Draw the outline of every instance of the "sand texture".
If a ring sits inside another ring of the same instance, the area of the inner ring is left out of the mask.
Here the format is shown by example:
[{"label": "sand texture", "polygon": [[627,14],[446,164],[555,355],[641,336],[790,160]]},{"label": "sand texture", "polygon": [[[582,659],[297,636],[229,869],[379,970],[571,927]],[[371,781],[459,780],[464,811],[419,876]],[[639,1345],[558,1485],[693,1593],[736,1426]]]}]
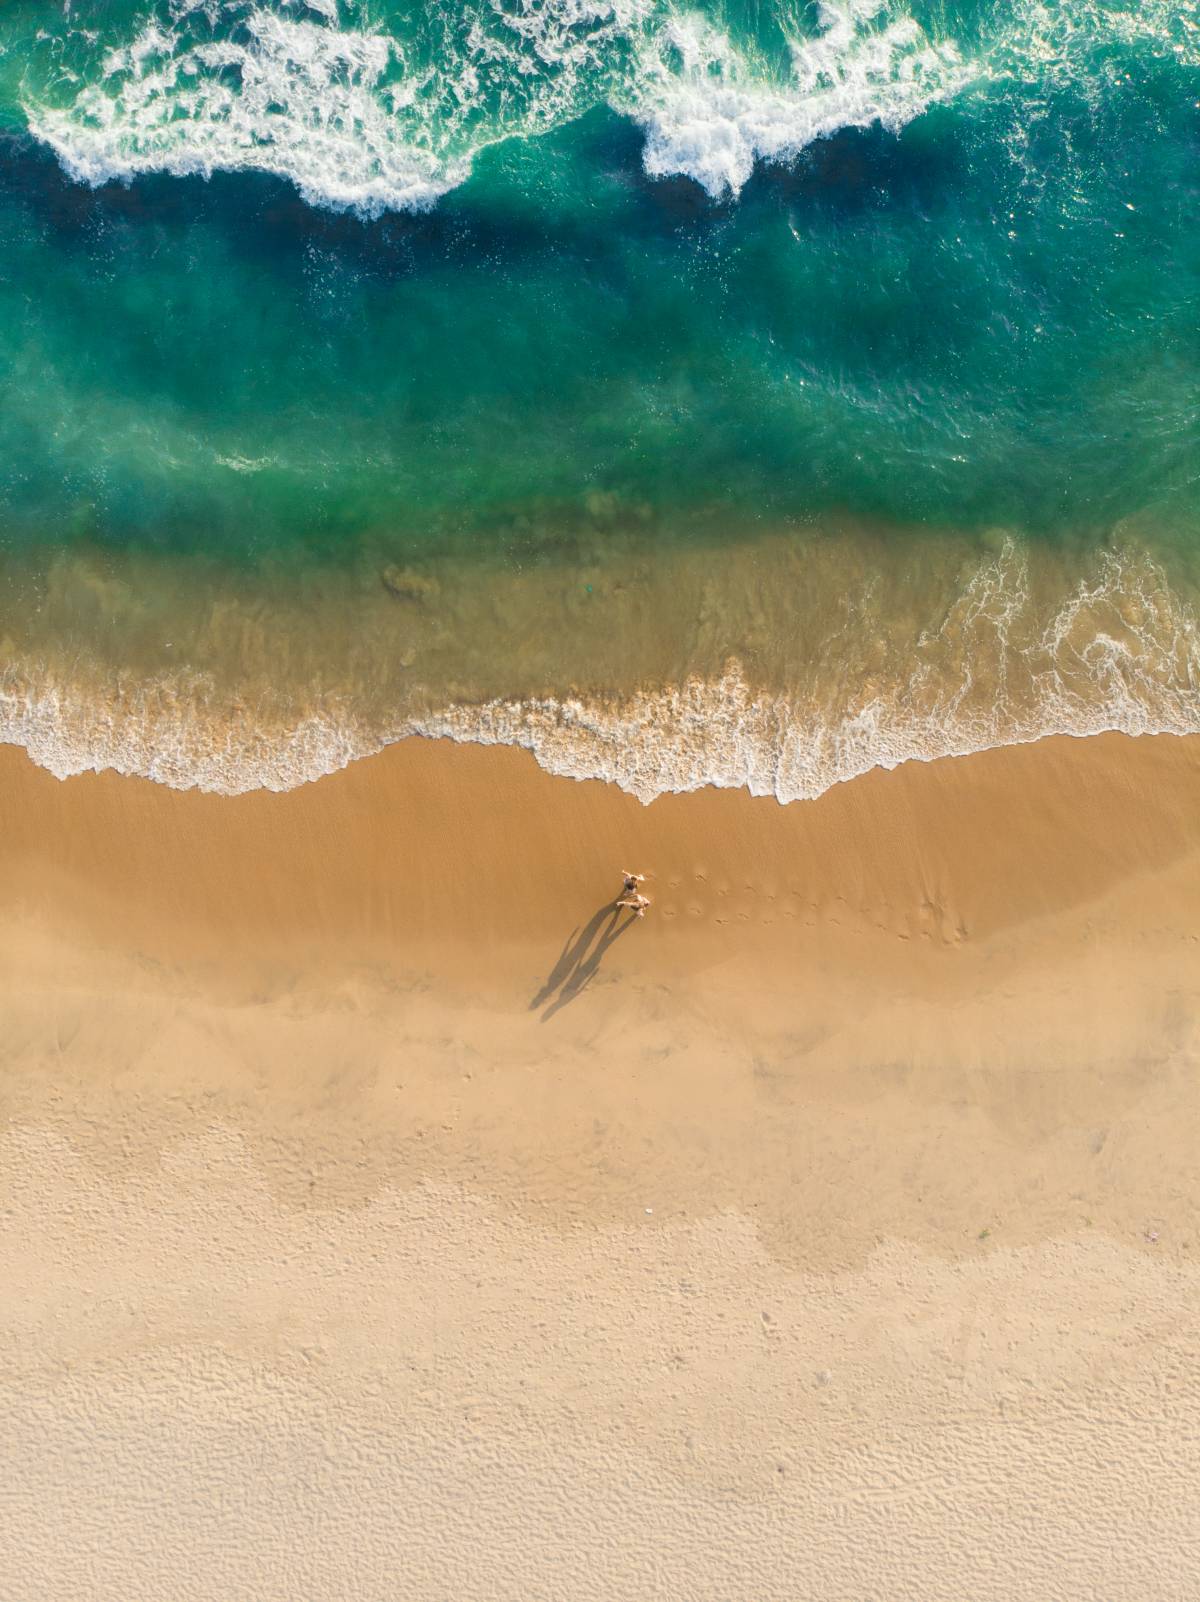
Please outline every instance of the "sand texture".
[{"label": "sand texture", "polygon": [[[558,1601],[1184,1602],[1200,1593],[1200,1180],[1200,739],[1056,740],[875,773],[793,806],[712,790],[643,805],[611,787],[550,777],[526,753],[411,740],[287,795],[202,796],[107,774],[56,781],[14,748],[0,748],[0,1209],[0,1405],[5,1419],[0,1594],[17,1602],[428,1602]],[[632,924],[609,910],[623,866],[646,872],[651,916]]]}]

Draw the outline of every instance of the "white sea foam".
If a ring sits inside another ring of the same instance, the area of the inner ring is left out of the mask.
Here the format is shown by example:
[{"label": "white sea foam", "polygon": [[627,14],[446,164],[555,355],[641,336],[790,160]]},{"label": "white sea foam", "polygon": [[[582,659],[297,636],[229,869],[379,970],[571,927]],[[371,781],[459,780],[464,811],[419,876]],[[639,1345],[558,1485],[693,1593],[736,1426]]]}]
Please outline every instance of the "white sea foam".
[{"label": "white sea foam", "polygon": [[[898,0],[820,0],[816,30],[792,33],[789,67],[761,59],[751,39],[733,35],[704,14],[661,0],[457,0],[453,8],[425,7],[394,14],[354,0],[169,0],[167,20],[152,21],[79,71],[54,54],[63,41],[47,35],[55,64],[44,93],[27,78],[26,120],[72,176],[91,185],[157,171],[187,175],[258,169],[290,179],[309,203],[375,216],[384,210],[424,210],[467,178],[478,150],[501,139],[537,136],[606,102],[645,130],[644,165],[651,176],[688,175],[714,197],[737,195],[758,161],[782,162],[840,129],[878,124],[895,131],[972,83],[1120,82],[1125,64],[1113,45],[1193,64],[1200,58],[1199,0],[1018,0],[970,53],[922,28]],[[1040,115],[1045,89],[1033,96]]]},{"label": "white sea foam", "polygon": [[416,725],[416,732],[460,740],[523,746],[554,774],[608,780],[647,803],[659,794],[711,786],[741,788],[785,802],[812,798],[873,768],[969,753],[1058,734],[1085,736],[1101,733],[1200,733],[1200,622],[1193,607],[1172,590],[1161,568],[1144,555],[1109,552],[1048,617],[1041,617],[1023,548],[1006,539],[994,560],[981,564],[939,622],[919,635],[902,680],[845,688],[833,662],[817,663],[817,679],[800,694],[756,690],[736,660],[720,675],[606,701],[566,698],[453,707]]},{"label": "white sea foam", "polygon": [[368,22],[355,0],[190,0],[173,0],[171,25],[150,21],[134,39],[108,51],[86,85],[64,104],[51,95],[31,95],[24,107],[31,132],[50,146],[73,178],[94,185],[151,172],[209,176],[218,171],[263,171],[290,179],[309,203],[375,217],[385,210],[423,210],[466,179],[478,150],[502,138],[540,133],[594,105],[606,76],[606,50],[622,51],[654,0],[522,0],[510,8],[501,0],[467,0],[458,11],[418,10],[402,38]]},{"label": "white sea foam", "polygon": [[[1046,657],[1033,704],[1015,707],[998,684],[988,706],[971,705],[971,676],[935,685],[933,668],[919,665],[912,682],[897,695],[878,695],[835,719],[798,708],[788,696],[756,691],[736,661],[717,680],[694,679],[666,690],[640,693],[613,704],[563,698],[457,707],[416,724],[414,732],[462,741],[525,747],[548,772],[580,779],[603,778],[648,803],[662,793],[691,791],[702,787],[741,788],[786,802],[813,798],[874,768],[891,769],[911,760],[929,761],[1057,735],[1200,733],[1200,632],[1194,614],[1163,616],[1160,597],[1150,603],[1157,623],[1169,623],[1170,644],[1126,623],[1110,632],[1093,619],[1117,601],[1109,578],[1084,588],[1054,621],[1041,642]],[[1123,594],[1118,605],[1128,618],[1140,607]],[[1070,638],[1085,617],[1093,618],[1075,642]]]},{"label": "white sea foam", "polygon": [[564,696],[451,705],[423,715],[362,721],[343,699],[308,706],[302,715],[225,701],[202,679],[92,685],[9,669],[0,678],[0,741],[19,744],[58,777],[105,767],[172,785],[230,794],[260,788],[286,791],[410,735],[525,747],[552,774],[609,781],[644,801],[705,786],[741,788],[786,802],[809,798],[877,767],[962,754],[1056,735],[1200,733],[1200,621],[1149,558],[1109,553],[1046,618],[1039,618],[1024,554],[1011,542],[975,573],[935,627],[919,634],[904,681],[846,685],[829,663],[818,664],[821,694],[757,689],[735,659],[718,675],[611,697]]},{"label": "white sea foam", "polygon": [[[150,172],[210,176],[216,171],[260,170],[290,179],[308,202],[377,216],[384,208],[424,210],[467,176],[469,161],[415,140],[408,125],[396,117],[388,97],[400,60],[397,42],[383,33],[343,28],[310,18],[295,19],[261,6],[249,10],[238,30],[226,38],[197,39],[190,25],[197,7],[185,6],[175,31],[150,24],[129,44],[108,53],[102,74],[64,107],[32,103],[25,107],[31,131],[51,147],[72,177],[93,185]],[[336,23],[336,6],[330,1],[308,10]]]},{"label": "white sea foam", "polygon": [[109,770],[150,779],[173,788],[234,795],[257,789],[285,791],[329,774],[380,748],[382,742],[356,729],[353,719],[324,710],[290,720],[248,717],[243,708],[212,702],[202,682],[180,684],[165,679],[138,685],[108,685],[99,693],[94,686],[51,675],[33,675],[11,668],[0,676],[0,742],[23,746],[34,761],[60,779],[84,772]]},{"label": "white sea foam", "polygon": [[308,202],[377,216],[384,209],[423,210],[467,177],[477,150],[501,138],[539,134],[605,100],[646,129],[645,167],[652,175],[687,174],[715,196],[740,190],[757,160],[780,161],[839,128],[878,122],[895,129],[959,87],[971,74],[952,44],[929,41],[908,15],[884,12],[881,0],[841,0],[821,6],[818,35],[794,38],[790,72],[773,73],[702,16],[651,0],[467,0],[453,15],[430,11],[402,38],[363,23],[360,10],[334,0],[279,0],[275,7],[249,0],[174,0],[171,23],[150,21],[135,38],[108,50],[87,82],[66,102],[33,95],[25,106],[29,126],[76,179],[93,185],[155,171],[184,175],[255,169],[289,178]]},{"label": "white sea foam", "polygon": [[758,160],[777,162],[795,158],[806,146],[841,129],[878,124],[896,131],[935,103],[957,93],[974,72],[952,43],[933,43],[908,15],[881,21],[882,0],[851,0],[844,4],[821,4],[819,36],[792,41],[791,77],[776,82],[756,68],[725,34],[696,13],[675,17],[645,49],[634,99],[624,106],[646,130],[645,169],[653,176],[690,176],[715,198],[740,192]]}]

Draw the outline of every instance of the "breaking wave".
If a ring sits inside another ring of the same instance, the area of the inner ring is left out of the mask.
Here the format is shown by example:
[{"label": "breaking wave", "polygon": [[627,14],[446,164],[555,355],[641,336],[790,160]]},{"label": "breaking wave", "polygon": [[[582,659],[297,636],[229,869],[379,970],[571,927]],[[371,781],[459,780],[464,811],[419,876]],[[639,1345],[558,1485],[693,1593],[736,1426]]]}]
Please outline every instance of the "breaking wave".
[{"label": "breaking wave", "polygon": [[791,72],[777,83],[756,74],[726,34],[695,13],[673,17],[663,29],[652,56],[645,58],[636,93],[621,107],[646,130],[644,165],[649,175],[691,177],[714,198],[738,194],[751,175],[756,161],[785,162],[819,139],[846,128],[877,124],[896,132],[936,102],[951,97],[975,74],[953,43],[932,43],[910,16],[876,25],[882,6],[859,0],[845,7],[821,7],[822,32],[814,38],[790,41]]},{"label": "breaking wave", "polygon": [[130,43],[106,54],[99,79],[84,86],[66,107],[28,104],[29,129],[53,150],[70,176],[91,186],[153,172],[210,177],[216,171],[258,170],[292,180],[307,203],[377,215],[385,209],[422,210],[466,177],[469,164],[412,139],[399,110],[403,94],[402,57],[397,41],[384,34],[338,28],[335,0],[326,0],[313,20],[299,20],[259,7],[248,10],[226,37],[205,37],[186,7],[174,29],[151,23]]},{"label": "breaking wave", "polygon": [[782,162],[839,129],[873,125],[896,130],[971,84],[1037,84],[1032,115],[1042,115],[1046,86],[1088,76],[1120,86],[1126,50],[1196,64],[1198,6],[1154,0],[1132,9],[1104,0],[1026,0],[1003,11],[999,33],[965,40],[937,35],[894,0],[820,0],[815,31],[801,29],[790,11],[764,12],[760,38],[740,35],[698,9],[677,9],[664,0],[460,0],[460,5],[388,11],[356,0],[160,0],[133,37],[111,37],[70,24],[38,33],[20,95],[28,126],[73,177],[92,186],[154,172],[188,175],[256,170],[289,179],[308,203],[377,217],[384,210],[423,210],[468,178],[476,154],[502,139],[536,137],[604,103],[644,129],[647,173],[689,176],[714,197],[739,193],[757,161]]},{"label": "breaking wave", "polygon": [[244,0],[177,0],[132,38],[98,53],[92,35],[59,40],[53,90],[27,92],[24,107],[29,127],[75,179],[93,185],[154,172],[188,175],[257,170],[290,179],[308,203],[375,216],[388,209],[421,211],[465,180],[480,149],[505,138],[536,136],[605,102],[646,130],[646,171],[690,176],[714,197],[741,190],[756,160],[783,161],[836,129],[876,122],[896,130],[973,76],[952,41],[931,41],[911,17],[876,0],[830,0],[819,7],[819,32],[787,39],[789,65],[771,68],[751,41],[741,41],[697,12],[677,11],[657,0],[474,0],[452,15],[431,7],[408,29],[393,33],[371,25],[351,0],[283,0],[274,8]]}]

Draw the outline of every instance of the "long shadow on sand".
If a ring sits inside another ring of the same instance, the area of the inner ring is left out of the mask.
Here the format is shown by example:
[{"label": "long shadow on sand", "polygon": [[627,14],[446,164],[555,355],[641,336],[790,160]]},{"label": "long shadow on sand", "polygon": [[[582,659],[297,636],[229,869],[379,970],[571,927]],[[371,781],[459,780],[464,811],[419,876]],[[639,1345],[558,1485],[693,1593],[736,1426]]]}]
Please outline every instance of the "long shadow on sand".
[{"label": "long shadow on sand", "polygon": [[529,1009],[534,1010],[548,1002],[542,1017],[543,1024],[579,995],[598,970],[607,951],[637,919],[632,910],[624,920],[615,902],[609,902],[597,910],[583,928],[571,932],[549,976],[529,1004]]}]

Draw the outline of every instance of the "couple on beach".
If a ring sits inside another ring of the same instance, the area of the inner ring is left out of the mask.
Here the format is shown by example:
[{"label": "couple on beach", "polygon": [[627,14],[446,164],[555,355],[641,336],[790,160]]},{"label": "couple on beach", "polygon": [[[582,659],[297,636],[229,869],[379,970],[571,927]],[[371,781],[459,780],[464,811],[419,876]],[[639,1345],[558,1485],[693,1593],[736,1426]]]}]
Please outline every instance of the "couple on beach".
[{"label": "couple on beach", "polygon": [[645,879],[644,875],[631,873],[623,869],[623,888],[621,897],[616,902],[617,908],[630,908],[638,918],[644,917],[646,908],[651,904],[649,899],[639,892],[638,887]]}]

